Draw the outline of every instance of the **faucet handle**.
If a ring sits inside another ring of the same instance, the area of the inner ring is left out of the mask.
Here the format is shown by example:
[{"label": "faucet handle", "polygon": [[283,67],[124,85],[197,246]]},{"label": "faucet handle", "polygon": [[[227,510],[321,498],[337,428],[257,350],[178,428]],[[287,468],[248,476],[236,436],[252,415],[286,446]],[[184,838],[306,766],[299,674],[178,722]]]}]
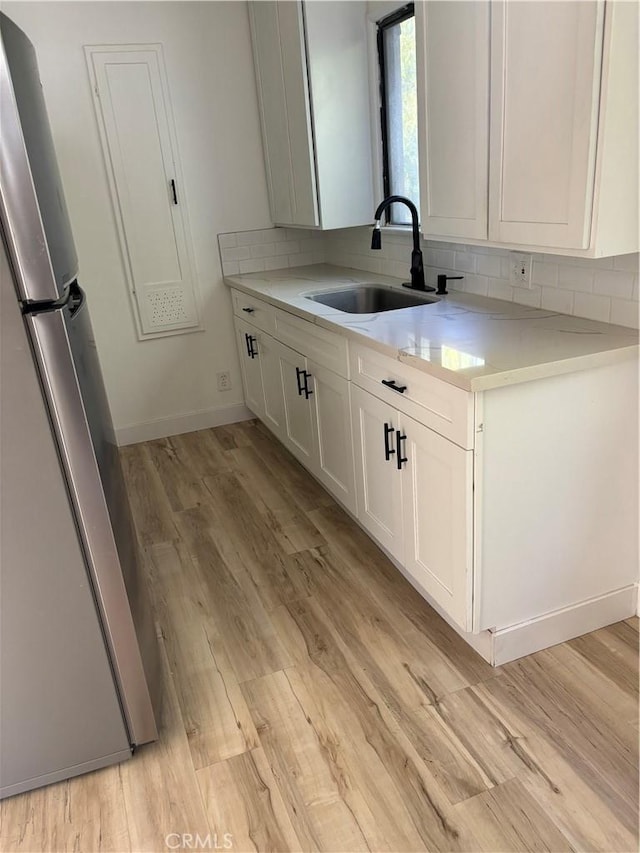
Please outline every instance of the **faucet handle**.
[{"label": "faucet handle", "polygon": [[464,276],[448,276],[445,274],[439,274],[437,277],[437,295],[447,295],[448,293],[446,288],[446,284],[448,280],[460,280],[464,278]]}]

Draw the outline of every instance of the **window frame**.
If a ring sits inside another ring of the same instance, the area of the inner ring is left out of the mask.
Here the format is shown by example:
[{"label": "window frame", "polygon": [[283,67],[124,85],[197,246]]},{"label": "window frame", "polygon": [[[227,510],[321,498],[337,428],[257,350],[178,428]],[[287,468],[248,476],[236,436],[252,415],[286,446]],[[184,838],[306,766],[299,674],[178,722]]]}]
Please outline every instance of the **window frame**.
[{"label": "window frame", "polygon": [[[415,2],[410,2],[403,5],[376,21],[376,48],[379,83],[379,108],[380,116],[379,125],[381,144],[382,185],[383,197],[387,197],[391,194],[390,181],[387,102],[386,67],[385,63],[384,34],[385,30],[415,16]],[[391,219],[391,206],[384,212],[384,225],[400,228],[411,228],[407,223],[394,223]]]}]

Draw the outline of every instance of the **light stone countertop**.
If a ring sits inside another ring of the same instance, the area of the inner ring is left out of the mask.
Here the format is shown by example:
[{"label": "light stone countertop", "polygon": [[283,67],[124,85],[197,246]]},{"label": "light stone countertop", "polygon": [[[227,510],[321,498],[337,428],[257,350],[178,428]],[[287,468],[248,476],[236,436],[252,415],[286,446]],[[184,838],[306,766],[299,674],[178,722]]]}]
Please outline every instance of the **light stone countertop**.
[{"label": "light stone countertop", "polygon": [[372,314],[348,314],[306,298],[310,294],[339,289],[359,283],[373,283],[399,288],[408,293],[399,280],[364,271],[322,264],[224,277],[228,285],[329,330],[343,334],[351,340],[368,346],[468,391],[479,391],[595,367],[639,357],[639,336],[636,330],[528,307],[505,301],[451,291],[437,303]]}]

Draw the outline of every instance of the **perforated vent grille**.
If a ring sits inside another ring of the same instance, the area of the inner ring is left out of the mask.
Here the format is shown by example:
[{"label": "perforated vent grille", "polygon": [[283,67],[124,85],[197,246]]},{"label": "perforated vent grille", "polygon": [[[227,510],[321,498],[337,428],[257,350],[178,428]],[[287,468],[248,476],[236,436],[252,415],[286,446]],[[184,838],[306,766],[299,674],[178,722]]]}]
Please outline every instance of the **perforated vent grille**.
[{"label": "perforated vent grille", "polygon": [[185,294],[182,287],[167,287],[150,290],[146,295],[149,309],[148,314],[151,328],[160,329],[164,327],[190,323],[192,319],[188,312],[185,303]]}]

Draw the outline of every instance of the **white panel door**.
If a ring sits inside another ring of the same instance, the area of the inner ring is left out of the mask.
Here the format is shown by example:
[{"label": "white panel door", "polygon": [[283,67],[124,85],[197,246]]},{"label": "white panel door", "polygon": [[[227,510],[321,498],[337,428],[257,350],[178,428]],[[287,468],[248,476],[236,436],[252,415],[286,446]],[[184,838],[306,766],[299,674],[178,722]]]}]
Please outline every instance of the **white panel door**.
[{"label": "white panel door", "polygon": [[604,0],[527,0],[523,2],[497,0],[492,5],[490,214],[489,237],[493,241],[565,248],[587,248],[589,244],[593,195],[604,15]]},{"label": "white panel door", "polygon": [[300,2],[273,2],[269,0],[249,3],[251,28],[268,186],[274,224],[285,225],[313,226],[319,224],[317,200],[302,7]]},{"label": "white panel door", "polygon": [[397,410],[356,386],[351,387],[352,410],[352,428],[354,448],[358,515],[359,520],[372,536],[401,563],[403,558],[403,534],[402,473],[398,470],[395,438],[399,420]]},{"label": "white panel door", "polygon": [[489,3],[484,0],[461,2],[444,1],[416,3],[417,74],[423,85],[419,86],[418,109],[420,169],[421,224],[424,235],[487,238],[489,103]]},{"label": "white panel door", "polygon": [[308,381],[308,368],[306,358],[278,341],[273,340],[273,344],[276,349],[283,392],[285,416],[285,427],[284,442],[290,450],[300,461],[306,467],[315,472],[317,468],[317,445],[315,439],[312,387]]},{"label": "white panel door", "polygon": [[314,415],[314,422],[318,452],[318,468],[316,474],[326,488],[352,512],[356,513],[354,462],[348,380],[338,375],[314,362],[308,361],[308,371],[311,376],[308,383],[313,392],[312,398]]},{"label": "white panel door", "polygon": [[402,431],[400,445],[404,459],[402,477],[404,520],[404,564],[407,571],[418,583],[447,613],[464,630],[471,630],[472,579],[473,451],[466,451],[405,415],[401,414],[399,427]]},{"label": "white panel door", "polygon": [[261,343],[258,339],[260,332],[255,328],[235,317],[234,322],[235,326],[246,406],[260,418],[264,418],[265,405],[261,364]]},{"label": "white panel door", "polygon": [[92,46],[85,49],[93,90],[96,109],[126,271],[137,310],[136,317],[141,335],[154,334],[197,326],[198,322],[184,193],[177,157],[176,141],[172,137],[172,118],[166,85],[161,45],[147,45],[129,49],[106,46]]},{"label": "white panel door", "polygon": [[278,342],[268,335],[258,331],[259,343],[259,358],[261,370],[264,396],[264,422],[279,439],[284,440],[286,432],[286,425],[284,397],[278,350]]}]

